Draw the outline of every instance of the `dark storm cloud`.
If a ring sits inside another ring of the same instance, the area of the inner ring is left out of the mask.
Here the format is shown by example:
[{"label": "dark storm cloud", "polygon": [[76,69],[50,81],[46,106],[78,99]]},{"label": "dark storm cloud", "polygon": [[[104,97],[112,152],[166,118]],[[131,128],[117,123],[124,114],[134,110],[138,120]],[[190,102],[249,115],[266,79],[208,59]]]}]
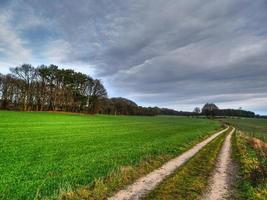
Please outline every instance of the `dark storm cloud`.
[{"label": "dark storm cloud", "polygon": [[0,8],[5,11],[0,14],[0,71],[11,59],[20,62],[30,61],[37,62],[42,61],[80,67],[83,71],[94,72],[95,76],[103,79],[112,96],[119,95],[131,98],[145,105],[157,105],[181,109],[192,109],[195,105],[199,105],[208,101],[213,101],[223,107],[242,107],[267,113],[267,65],[267,4],[265,0],[252,1],[248,0],[206,0],[202,1],[196,0],[115,0],[84,0],[74,1],[70,0],[60,1],[17,0],[6,2]]}]

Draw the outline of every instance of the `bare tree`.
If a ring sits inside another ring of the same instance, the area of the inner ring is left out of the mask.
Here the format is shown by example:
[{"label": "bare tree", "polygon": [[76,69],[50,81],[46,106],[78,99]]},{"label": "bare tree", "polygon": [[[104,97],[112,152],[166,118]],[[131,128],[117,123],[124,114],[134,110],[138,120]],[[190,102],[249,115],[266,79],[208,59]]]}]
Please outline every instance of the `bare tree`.
[{"label": "bare tree", "polygon": [[97,79],[93,81],[91,86],[92,86],[89,90],[91,94],[89,97],[88,102],[89,102],[88,106],[89,108],[89,112],[93,113],[97,113],[99,110],[99,99],[102,97],[106,97],[107,95],[106,89],[105,88],[101,82],[101,81]]},{"label": "bare tree", "polygon": [[30,106],[32,106],[33,102],[33,82],[35,79],[37,74],[35,69],[32,65],[28,64],[24,64],[19,67],[11,68],[11,72],[15,75],[14,76],[23,81],[19,86],[22,92],[23,96],[23,110],[25,111],[29,110]]},{"label": "bare tree", "polygon": [[202,113],[201,112],[201,111],[199,107],[195,107],[193,111],[193,113],[198,114]]}]

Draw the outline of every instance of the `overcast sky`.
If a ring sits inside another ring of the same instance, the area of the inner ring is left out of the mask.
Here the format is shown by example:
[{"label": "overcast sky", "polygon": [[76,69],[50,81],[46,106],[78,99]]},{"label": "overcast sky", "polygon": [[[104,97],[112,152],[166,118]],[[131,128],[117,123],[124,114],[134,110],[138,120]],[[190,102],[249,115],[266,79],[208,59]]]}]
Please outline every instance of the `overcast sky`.
[{"label": "overcast sky", "polygon": [[214,102],[221,108],[242,108],[262,114],[267,114],[267,0],[261,0],[44,0],[0,0],[0,73],[7,73],[11,67],[24,63],[30,63],[34,65],[53,63],[65,68],[71,68],[91,75],[102,80],[108,90],[110,96],[122,96],[131,99],[144,106],[158,106],[191,111],[196,106],[201,106],[206,102]]}]

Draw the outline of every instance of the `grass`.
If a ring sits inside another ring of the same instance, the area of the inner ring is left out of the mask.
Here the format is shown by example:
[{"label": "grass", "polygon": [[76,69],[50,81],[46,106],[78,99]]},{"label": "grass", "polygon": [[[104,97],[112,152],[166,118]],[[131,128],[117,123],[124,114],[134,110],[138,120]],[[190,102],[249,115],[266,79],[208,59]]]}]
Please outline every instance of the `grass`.
[{"label": "grass", "polygon": [[233,125],[237,128],[243,131],[250,136],[259,138],[260,139],[266,142],[267,142],[267,119],[249,118],[225,118],[227,119],[222,120]]},{"label": "grass", "polygon": [[206,146],[185,164],[180,168],[172,175],[164,181],[154,190],[143,199],[164,200],[182,200],[184,199],[189,200],[193,200],[200,199],[204,191],[208,185],[208,180],[210,175],[214,168],[216,163],[216,159],[219,152],[223,143],[226,133],[224,133],[215,139]]},{"label": "grass", "polygon": [[241,199],[256,200],[263,200],[267,199],[267,154],[265,149],[265,153],[261,149],[255,148],[255,146],[251,144],[252,138],[246,137],[242,134],[236,133],[233,138],[233,156],[239,165],[239,170],[238,183],[237,181],[235,196],[234,194],[233,199],[238,199],[243,200]]},{"label": "grass", "polygon": [[[114,175],[119,174],[119,177],[130,175],[130,180],[143,173],[135,174],[135,169],[142,169],[142,164],[145,173],[161,163],[167,158],[173,157],[179,154],[216,129],[221,125],[218,122],[205,119],[201,119],[181,117],[142,117],[108,116],[100,115],[94,116],[70,114],[64,114],[29,112],[14,112],[0,111],[0,199],[30,199],[57,198],[59,194],[66,193],[69,191],[81,191],[78,189],[95,184],[99,186],[95,189],[104,191],[95,191],[98,193],[109,190],[105,187],[112,187],[107,184],[101,189],[103,180],[112,182]],[[132,167],[132,171],[130,168],[122,168],[125,166]],[[121,183],[113,183],[113,187]],[[123,180],[129,180],[125,177]]]}]

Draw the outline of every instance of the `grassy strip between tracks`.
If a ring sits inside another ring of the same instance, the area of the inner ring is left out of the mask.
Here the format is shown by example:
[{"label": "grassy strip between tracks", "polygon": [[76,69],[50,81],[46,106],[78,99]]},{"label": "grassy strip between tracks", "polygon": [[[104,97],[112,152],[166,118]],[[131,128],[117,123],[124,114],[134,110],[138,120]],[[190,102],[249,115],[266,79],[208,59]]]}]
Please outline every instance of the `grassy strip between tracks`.
[{"label": "grassy strip between tracks", "polygon": [[147,199],[147,200],[151,199],[158,200],[156,199],[165,200],[177,200],[184,199],[191,200],[199,199],[204,191],[208,185],[208,179],[214,168],[216,163],[216,159],[219,153],[226,135],[226,132],[215,139],[205,147],[185,164],[182,168],[179,169],[172,175],[164,181],[152,192],[142,199]]}]

